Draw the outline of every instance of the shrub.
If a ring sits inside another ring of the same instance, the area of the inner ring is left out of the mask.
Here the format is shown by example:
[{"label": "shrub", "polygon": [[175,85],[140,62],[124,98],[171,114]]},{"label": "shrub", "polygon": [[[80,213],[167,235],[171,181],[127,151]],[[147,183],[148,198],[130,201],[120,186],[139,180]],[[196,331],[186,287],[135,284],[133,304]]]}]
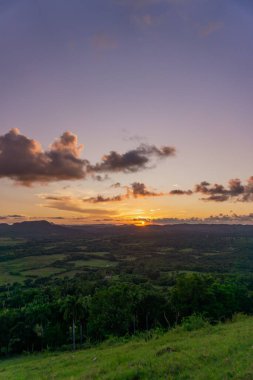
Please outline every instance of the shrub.
[{"label": "shrub", "polygon": [[181,324],[182,329],[186,331],[192,331],[197,330],[201,328],[206,327],[210,324],[209,323],[201,314],[194,314],[192,315],[184,318]]}]

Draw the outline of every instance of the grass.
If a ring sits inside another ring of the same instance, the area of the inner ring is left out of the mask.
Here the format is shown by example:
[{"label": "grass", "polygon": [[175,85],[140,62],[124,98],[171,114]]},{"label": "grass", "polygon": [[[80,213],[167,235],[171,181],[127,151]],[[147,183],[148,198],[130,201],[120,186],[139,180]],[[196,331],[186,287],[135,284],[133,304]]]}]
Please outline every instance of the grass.
[{"label": "grass", "polygon": [[2,270],[0,270],[0,285],[6,284],[10,283],[9,284],[17,282],[20,283],[24,281],[24,277],[21,276],[16,274],[17,275],[6,273],[8,272],[2,272]]},{"label": "grass", "polygon": [[62,260],[67,256],[64,254],[55,254],[53,255],[49,255],[31,256],[25,257],[18,259],[10,260],[1,262],[0,271],[0,284],[11,283],[16,281],[21,282],[25,280],[29,275],[48,276],[52,274],[52,271],[61,272],[58,268],[53,269],[49,266],[58,260]]},{"label": "grass", "polygon": [[65,254],[54,254],[52,255],[28,256],[23,258],[6,261],[2,263],[2,268],[7,271],[23,271],[40,268],[43,266],[50,266],[50,264],[54,263],[54,262],[63,260],[66,256]]},{"label": "grass", "polygon": [[108,255],[109,252],[100,252],[102,251],[96,252],[87,252],[85,251],[84,253],[91,256],[91,257],[95,255],[98,256],[104,257],[104,256]]},{"label": "grass", "polygon": [[[71,259],[66,262],[68,255],[63,253],[53,254],[49,255],[45,254],[34,256],[30,256],[4,261],[1,263],[0,272],[0,285],[6,283],[21,282],[30,277],[47,277],[51,276],[56,277],[66,277],[64,276],[72,277],[76,274],[81,272],[80,269],[91,268],[104,268],[116,266],[118,263],[107,260],[104,258],[107,252],[96,252],[95,254],[102,257],[100,258],[92,258],[92,253],[90,253],[90,258],[87,260],[78,259],[73,261]],[[60,262],[58,266],[56,262]]]},{"label": "grass", "polygon": [[194,249],[192,248],[185,248],[178,251],[181,253],[193,253],[194,251]]},{"label": "grass", "polygon": [[57,278],[64,278],[66,277],[71,278],[75,277],[75,275],[81,274],[85,273],[83,269],[81,268],[82,269],[66,270],[60,273],[55,275],[54,277]]},{"label": "grass", "polygon": [[94,348],[72,352],[39,354],[4,360],[0,364],[0,379],[6,380],[51,379],[58,380],[62,379],[79,380],[157,380],[161,379],[168,380],[185,380],[189,379],[200,380],[253,380],[253,317],[242,317],[231,323],[209,326],[190,332],[185,331],[180,327],[162,335],[154,333],[151,339],[136,337],[130,339],[126,343],[118,341],[108,341]]},{"label": "grass", "polygon": [[15,246],[26,242],[25,241],[24,239],[18,239],[14,238],[16,239],[5,237],[1,237],[0,240],[0,247],[10,247]]},{"label": "grass", "polygon": [[22,275],[24,275],[28,277],[30,276],[41,277],[47,277],[52,275],[56,275],[65,271],[65,269],[64,268],[48,267],[44,267],[42,268],[38,268],[29,270],[22,272]]},{"label": "grass", "polygon": [[107,260],[99,259],[91,259],[89,260],[81,260],[69,261],[69,263],[75,265],[75,267],[87,267],[104,268],[109,267],[117,265],[117,263],[115,262],[111,262]]}]

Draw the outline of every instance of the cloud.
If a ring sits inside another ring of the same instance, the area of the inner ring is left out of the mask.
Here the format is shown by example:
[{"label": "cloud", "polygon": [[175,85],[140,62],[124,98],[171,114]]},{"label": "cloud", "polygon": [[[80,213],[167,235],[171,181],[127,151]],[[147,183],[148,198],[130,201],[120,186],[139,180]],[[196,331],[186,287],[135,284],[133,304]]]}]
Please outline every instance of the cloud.
[{"label": "cloud", "polygon": [[[142,30],[145,30],[159,25],[165,21],[167,13],[171,5],[179,5],[183,0],[114,0],[116,4],[124,6],[126,10],[129,15],[129,20],[131,24]],[[164,10],[167,5],[168,10]]]},{"label": "cloud", "polygon": [[211,21],[213,22],[209,22],[206,26],[202,27],[201,27],[199,32],[202,37],[207,37],[212,34],[223,28],[224,25],[223,22],[219,21]]},{"label": "cloud", "polygon": [[113,184],[109,187],[114,188],[120,188],[121,186],[120,182],[117,182]]},{"label": "cloud", "polygon": [[102,177],[99,173],[98,175],[96,174],[91,174],[93,180],[100,182],[103,182],[108,180],[109,178],[109,176],[107,174],[103,176]]},{"label": "cloud", "polygon": [[143,14],[134,14],[132,18],[133,21],[137,26],[147,28],[154,26],[156,24],[157,24],[159,18],[154,16],[154,15],[147,13]]},{"label": "cloud", "polygon": [[122,139],[125,141],[128,141],[140,143],[144,141],[145,140],[147,139],[143,136],[136,134],[134,135],[130,136],[126,136]]},{"label": "cloud", "polygon": [[65,220],[66,218],[65,217],[57,216],[48,216],[50,217],[46,217],[46,219],[59,220]]},{"label": "cloud", "polygon": [[65,202],[71,201],[72,197],[71,196],[57,195],[42,195],[44,194],[40,195],[39,194],[40,198],[51,201],[67,201]]},{"label": "cloud", "polygon": [[252,202],[253,200],[253,176],[249,177],[245,186],[244,185],[244,190],[239,200],[243,202]]},{"label": "cloud", "polygon": [[22,185],[29,186],[36,182],[43,183],[47,183],[52,181],[80,179],[85,178],[85,168],[86,162],[80,158],[80,153],[83,147],[78,144],[77,136],[69,132],[65,132],[60,138],[55,141],[47,151],[43,151],[41,145],[35,140],[29,138],[21,134],[18,129],[13,129],[4,135],[0,136],[0,178],[9,178]]},{"label": "cloud", "polygon": [[[126,193],[113,196],[108,196],[98,195],[94,197],[86,198],[83,199],[83,202],[96,203],[114,202],[118,202],[131,198],[155,197],[166,195],[164,193],[160,193],[153,191],[148,190],[145,184],[139,182],[135,182],[130,185],[131,186],[127,186],[121,187],[126,189]],[[122,186],[118,183],[114,185],[115,189]]]},{"label": "cloud", "polygon": [[[242,185],[241,180],[237,179],[233,179],[229,180],[227,188],[220,184],[216,184],[212,185],[208,182],[204,181],[199,184],[195,185],[195,192],[202,194],[206,196],[201,200],[210,201],[223,202],[231,199],[235,199],[239,201],[244,201],[249,200],[250,196],[250,181],[253,185],[253,176],[248,180],[248,184],[245,186]],[[253,192],[253,186],[252,189]]]},{"label": "cloud", "polygon": [[170,217],[160,218],[134,218],[133,221],[137,222],[141,222],[143,221],[147,223],[154,224],[159,224],[163,225],[170,224],[208,224],[253,224],[253,213],[248,214],[244,215],[238,215],[234,213],[230,215],[225,214],[213,215],[203,218],[194,217],[188,218],[174,218]]},{"label": "cloud", "polygon": [[66,202],[56,202],[54,203],[53,203],[45,205],[45,207],[52,208],[63,211],[69,211],[81,213],[89,215],[109,215],[116,214],[116,212],[112,210],[100,209],[94,209],[90,208],[90,209],[83,208],[77,205],[65,203]]},{"label": "cloud", "polygon": [[96,33],[98,34],[94,34],[91,39],[91,43],[94,48],[98,50],[109,50],[114,49],[118,47],[118,43],[116,39],[104,33]]},{"label": "cloud", "polygon": [[1,216],[0,214],[0,220],[4,220],[15,219],[22,219],[27,218],[23,215],[13,214],[15,215],[7,215]]},{"label": "cloud", "polygon": [[162,196],[165,194],[163,193],[159,193],[152,191],[148,190],[145,184],[143,183],[138,182],[134,182],[134,184],[133,182],[130,189],[129,189],[132,196],[136,198],[141,197],[153,197]]},{"label": "cloud", "polygon": [[228,201],[249,202],[253,202],[253,175],[247,179],[246,184],[242,184],[241,180],[237,178],[229,180],[226,188],[224,185],[215,183],[213,185],[206,181],[203,181],[195,186],[193,190],[186,190],[188,191],[180,190],[172,190],[169,194],[180,195],[191,195],[197,193],[204,195],[200,200],[208,201],[223,202]]},{"label": "cloud", "polygon": [[192,193],[192,190],[186,190],[186,191],[178,189],[177,189],[170,191],[170,193],[168,194],[173,195],[192,195],[193,191]]},{"label": "cloud", "polygon": [[83,202],[96,203],[116,202],[121,201],[124,199],[126,199],[126,195],[119,195],[108,197],[106,197],[102,195],[96,195],[98,196],[88,198],[84,198],[83,201]]},{"label": "cloud", "polygon": [[174,147],[166,146],[159,148],[154,145],[141,144],[135,149],[129,151],[125,153],[121,154],[115,151],[112,151],[108,154],[103,156],[102,161],[93,166],[91,165],[87,168],[91,172],[114,172],[133,173],[138,171],[142,169],[147,169],[152,162],[153,159],[160,160],[175,155],[175,151],[176,151]]},{"label": "cloud", "polygon": [[86,214],[87,216],[91,216],[95,215],[100,217],[107,216],[112,216],[117,214],[117,212],[113,210],[111,210],[100,208],[101,209],[93,208],[87,208],[83,207],[83,200],[79,198],[75,198],[70,196],[62,196],[40,195],[41,198],[47,201],[47,203],[43,204],[43,207],[60,210],[63,211],[78,212],[79,213]]},{"label": "cloud", "polygon": [[101,173],[112,173],[116,172],[129,173],[135,172],[149,168],[151,164],[154,165],[154,161],[158,161],[175,154],[175,148],[168,146],[159,148],[154,145],[149,145],[141,144],[136,148],[122,154],[112,151],[108,154],[103,156],[102,161],[93,165],[87,160],[80,157],[83,146],[78,144],[78,139],[76,135],[68,131],[63,133],[47,150],[43,150],[39,142],[29,138],[21,134],[18,129],[13,129],[4,135],[0,135],[0,178],[8,178],[21,185],[30,186],[36,183],[44,184],[55,181],[68,180],[77,180],[84,179],[89,176],[98,181],[104,181],[109,178],[107,174],[101,176]]}]

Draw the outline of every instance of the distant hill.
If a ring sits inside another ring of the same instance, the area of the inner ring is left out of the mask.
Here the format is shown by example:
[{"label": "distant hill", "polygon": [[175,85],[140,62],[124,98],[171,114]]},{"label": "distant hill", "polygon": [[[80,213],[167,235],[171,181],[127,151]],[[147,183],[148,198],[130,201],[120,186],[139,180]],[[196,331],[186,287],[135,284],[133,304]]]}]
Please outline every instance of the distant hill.
[{"label": "distant hill", "polygon": [[61,237],[62,236],[71,238],[84,236],[95,235],[103,236],[104,235],[123,235],[127,234],[141,237],[148,235],[152,236],[167,235],[187,235],[191,234],[195,235],[200,234],[211,235],[244,236],[253,236],[253,225],[239,225],[217,224],[186,224],[164,225],[150,225],[143,227],[139,227],[132,225],[95,224],[87,225],[59,225],[42,220],[40,221],[27,221],[16,223],[9,225],[5,223],[0,224],[0,236],[6,236],[32,238],[36,239],[45,238]]},{"label": "distant hill", "polygon": [[29,238],[40,238],[56,236],[63,235],[67,235],[70,230],[72,234],[72,232],[69,228],[51,223],[47,221],[41,220],[43,221],[26,221],[18,223],[15,223],[11,225],[5,224],[0,224],[0,235],[3,236],[26,237]]}]

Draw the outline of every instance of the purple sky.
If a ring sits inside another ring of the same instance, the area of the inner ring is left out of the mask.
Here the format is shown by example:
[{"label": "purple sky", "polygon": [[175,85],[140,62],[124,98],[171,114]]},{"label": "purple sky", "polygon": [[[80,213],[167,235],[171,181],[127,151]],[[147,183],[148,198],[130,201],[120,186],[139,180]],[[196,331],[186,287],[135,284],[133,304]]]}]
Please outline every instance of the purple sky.
[{"label": "purple sky", "polygon": [[[253,212],[252,201],[242,202],[232,196],[223,202],[201,201],[202,195],[194,192],[191,196],[132,197],[120,202],[84,205],[82,200],[100,194],[107,196],[122,194],[134,182],[144,183],[149,191],[167,193],[176,188],[193,190],[202,180],[227,186],[229,179],[238,178],[244,183],[252,174],[253,107],[253,5],[251,0],[31,0],[0,0],[0,136],[4,136],[11,128],[18,128],[21,134],[37,141],[46,149],[67,130],[78,136],[79,143],[85,145],[81,157],[87,159],[93,164],[100,161],[102,156],[113,150],[122,153],[136,148],[142,143],[159,147],[164,145],[176,147],[176,156],[152,163],[153,168],[129,173],[121,172],[105,173],[110,178],[99,183],[89,176],[84,179],[51,180],[47,183],[36,182],[30,187],[16,184],[11,175],[1,174],[1,145],[0,150],[0,164],[1,212],[3,216],[15,214],[33,217],[61,216],[69,219],[81,217],[93,223],[104,219],[129,220],[134,217],[155,218],[175,217],[179,218],[202,217],[221,214],[248,214]],[[51,195],[63,196],[70,205],[64,210],[59,201],[48,202],[46,198]],[[119,190],[109,187],[119,181],[122,186]]]}]

